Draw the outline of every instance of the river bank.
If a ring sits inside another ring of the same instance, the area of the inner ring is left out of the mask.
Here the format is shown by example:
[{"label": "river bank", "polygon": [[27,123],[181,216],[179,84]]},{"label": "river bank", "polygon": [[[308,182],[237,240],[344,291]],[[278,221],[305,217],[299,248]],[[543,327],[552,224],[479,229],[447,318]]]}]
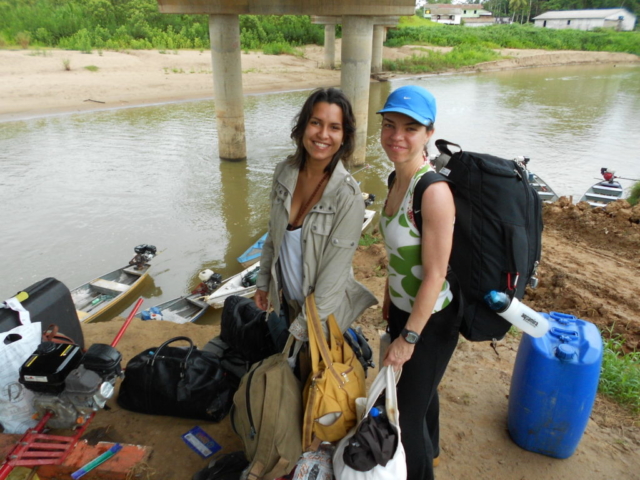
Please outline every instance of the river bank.
[{"label": "river bank", "polygon": [[[211,57],[208,50],[166,50],[94,51],[90,54],[56,49],[5,50],[0,50],[0,121],[10,121],[49,115],[209,98],[213,97],[213,85]],[[312,45],[299,49],[300,56],[287,55],[273,56],[254,51],[242,53],[242,79],[245,95],[340,85],[340,71],[321,68],[324,56],[323,47]],[[527,50],[501,49],[502,59],[456,70],[459,72],[477,72],[519,68],[585,64],[625,64],[640,63],[640,57],[631,54],[602,52]],[[399,59],[423,52],[426,47],[405,46],[400,48],[384,48],[384,59]],[[336,46],[336,63],[340,63],[340,40]],[[451,49],[444,47],[429,47],[435,50],[446,51]]]},{"label": "river bank", "polygon": [[[461,339],[440,387],[441,423],[441,463],[435,473],[438,480],[457,479],[502,480],[554,480],[573,476],[586,480],[637,480],[640,469],[640,424],[637,417],[607,398],[598,396],[585,433],[574,455],[567,459],[560,460],[522,450],[510,438],[507,429],[507,414],[510,383],[520,335],[510,333],[493,348],[489,342],[473,343]],[[601,329],[623,335],[629,348],[637,348],[640,340],[640,323],[636,317],[640,287],[637,281],[620,284],[616,279],[638,277],[637,251],[640,247],[640,207],[627,209],[622,202],[598,211],[570,204],[566,198],[544,209],[545,226],[539,288],[528,292],[525,302],[540,312],[554,310],[575,315],[598,325]],[[197,423],[223,446],[223,454],[243,448],[227,418],[218,424],[166,417],[149,416],[126,411],[110,400],[111,410],[98,412],[91,429],[102,428],[106,440],[152,446],[154,452],[148,464],[141,467],[149,479],[187,479],[207,464],[181,442],[180,437]],[[219,331],[219,325],[178,324],[134,321],[118,346],[125,362],[145,348],[159,345],[170,337],[188,335],[200,348]],[[356,277],[382,301],[387,261],[383,246],[379,243],[357,249],[353,264]],[[374,359],[378,359],[378,334],[384,327],[379,304],[367,310],[358,321],[374,350]],[[123,323],[121,318],[113,321],[83,325],[86,344],[110,341]],[[369,374],[369,382],[375,375],[375,370]]]}]

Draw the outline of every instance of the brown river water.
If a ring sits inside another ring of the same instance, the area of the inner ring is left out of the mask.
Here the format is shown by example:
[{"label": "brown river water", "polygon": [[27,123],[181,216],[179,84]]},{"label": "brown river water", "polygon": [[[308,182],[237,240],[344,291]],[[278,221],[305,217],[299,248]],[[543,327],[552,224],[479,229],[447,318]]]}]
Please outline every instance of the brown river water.
[{"label": "brown river water", "polygon": [[[305,91],[249,96],[245,98],[248,161],[239,163],[221,162],[217,156],[217,139],[213,101],[200,101],[49,117],[0,124],[0,295],[3,299],[45,277],[53,276],[72,288],[127,263],[133,255],[133,247],[144,242],[156,245],[160,253],[152,262],[151,277],[138,293],[146,299],[143,309],[189,292],[198,283],[197,275],[204,267],[222,273],[225,278],[243,269],[235,259],[266,230],[268,219],[268,196],[274,165],[293,150],[289,135],[292,119],[309,93]],[[593,66],[516,70],[475,75],[441,75],[371,85],[367,168],[356,174],[363,190],[378,196],[371,209],[381,209],[390,167],[378,143],[379,121],[375,113],[391,90],[410,82],[432,90],[439,103],[435,137],[461,144],[465,150],[489,153],[509,159],[522,154],[531,157],[530,169],[544,179],[559,195],[572,195],[576,201],[599,177],[600,167],[607,167],[623,177],[640,178],[640,67]],[[201,321],[212,322],[218,317],[210,312]]]}]

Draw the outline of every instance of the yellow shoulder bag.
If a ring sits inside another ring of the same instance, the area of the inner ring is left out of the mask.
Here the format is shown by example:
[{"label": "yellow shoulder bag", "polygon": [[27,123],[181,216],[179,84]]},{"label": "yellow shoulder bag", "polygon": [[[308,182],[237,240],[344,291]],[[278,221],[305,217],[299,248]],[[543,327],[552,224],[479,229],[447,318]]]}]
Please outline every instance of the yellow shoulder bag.
[{"label": "yellow shoulder bag", "polygon": [[365,377],[363,368],[350,346],[346,343],[333,314],[329,315],[327,322],[329,333],[329,344],[325,338],[315,301],[315,295],[308,295],[305,302],[309,336],[309,347],[311,355],[312,370],[306,383],[303,394],[303,405],[305,405],[302,445],[304,450],[312,449],[322,441],[334,442],[342,439],[357,422],[355,399],[361,397],[366,397]]}]

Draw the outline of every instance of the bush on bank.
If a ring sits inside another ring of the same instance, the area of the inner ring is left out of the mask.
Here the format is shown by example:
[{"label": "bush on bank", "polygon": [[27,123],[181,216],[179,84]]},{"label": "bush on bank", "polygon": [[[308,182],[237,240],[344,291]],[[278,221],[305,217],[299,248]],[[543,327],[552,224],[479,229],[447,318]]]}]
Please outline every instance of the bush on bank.
[{"label": "bush on bank", "polygon": [[485,46],[477,46],[463,45],[454,47],[449,53],[443,53],[426,50],[424,54],[417,54],[407,58],[396,60],[383,60],[383,66],[384,70],[393,71],[398,71],[410,73],[427,73],[459,68],[484,62],[495,60],[501,56]]},{"label": "bush on bank", "polygon": [[608,29],[601,29],[591,32],[570,29],[560,30],[536,27],[529,25],[513,24],[509,25],[495,25],[483,27],[469,28],[458,26],[448,26],[446,28],[408,27],[389,30],[386,45],[390,47],[421,44],[439,46],[479,45],[489,48],[501,48],[600,51],[623,52],[640,55],[640,32],[618,32]]}]

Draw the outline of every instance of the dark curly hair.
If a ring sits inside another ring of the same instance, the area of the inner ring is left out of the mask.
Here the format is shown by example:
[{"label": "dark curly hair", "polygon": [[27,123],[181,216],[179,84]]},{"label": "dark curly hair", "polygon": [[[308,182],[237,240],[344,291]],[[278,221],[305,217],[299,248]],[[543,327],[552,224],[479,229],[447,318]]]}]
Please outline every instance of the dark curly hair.
[{"label": "dark curly hair", "polygon": [[343,130],[343,140],[342,144],[325,169],[325,172],[332,173],[339,160],[348,158],[352,155],[355,145],[355,135],[356,129],[355,118],[352,107],[350,102],[342,91],[336,88],[321,88],[316,90],[308,97],[300,111],[294,120],[295,123],[291,131],[291,138],[296,145],[296,152],[288,157],[288,161],[300,170],[304,168],[307,157],[307,153],[304,147],[303,142],[304,133],[312,115],[314,106],[320,102],[324,102],[337,105],[341,108],[343,120],[342,124]]}]

